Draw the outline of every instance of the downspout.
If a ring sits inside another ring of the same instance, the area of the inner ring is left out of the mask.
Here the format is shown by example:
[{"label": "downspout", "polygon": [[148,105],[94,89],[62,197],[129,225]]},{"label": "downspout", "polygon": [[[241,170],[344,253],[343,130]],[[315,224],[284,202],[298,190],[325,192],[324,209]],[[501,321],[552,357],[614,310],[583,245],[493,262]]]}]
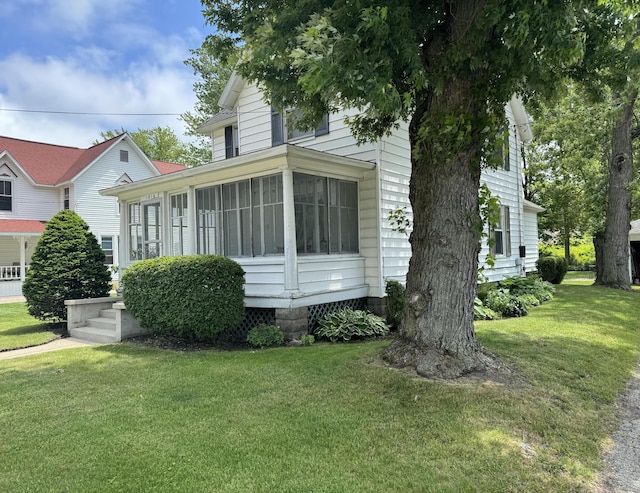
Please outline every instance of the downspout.
[{"label": "downspout", "polygon": [[382,214],[383,207],[381,193],[382,182],[381,175],[381,167],[382,139],[378,139],[376,147],[376,167],[375,171],[376,181],[375,199],[377,205],[376,209],[377,237],[378,269],[379,298],[383,299],[385,295],[384,262],[384,259],[382,243],[382,223],[383,219]]}]

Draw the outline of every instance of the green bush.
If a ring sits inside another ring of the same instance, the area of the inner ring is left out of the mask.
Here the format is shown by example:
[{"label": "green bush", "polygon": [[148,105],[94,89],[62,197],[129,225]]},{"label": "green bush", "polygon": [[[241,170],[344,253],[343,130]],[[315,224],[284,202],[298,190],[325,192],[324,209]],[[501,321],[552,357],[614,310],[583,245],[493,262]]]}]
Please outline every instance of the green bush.
[{"label": "green bush", "polygon": [[504,317],[517,317],[526,316],[528,313],[528,309],[527,304],[524,300],[517,296],[512,294],[507,290],[497,288],[488,294],[485,304],[490,309]]},{"label": "green bush", "polygon": [[251,329],[247,336],[247,341],[251,346],[263,348],[278,345],[282,345],[284,342],[284,333],[280,328],[274,325],[262,324]]},{"label": "green bush", "polygon": [[127,268],[122,276],[123,296],[126,307],[139,321],[142,326],[157,334],[175,336],[191,340],[204,340],[211,339],[229,329],[236,327],[244,318],[244,272],[240,265],[229,258],[213,255],[189,255],[191,256],[163,257],[140,261]]},{"label": "green bush", "polygon": [[562,281],[567,271],[567,264],[564,258],[554,256],[540,257],[536,263],[537,270],[542,279],[553,284],[560,284]]},{"label": "green bush", "polygon": [[108,268],[105,264],[105,256],[96,239],[80,216],[71,210],[64,210],[55,215],[48,223],[33,253],[22,291],[26,299],[29,314],[41,320],[61,321],[66,319],[65,300],[103,297],[109,294],[111,277]]},{"label": "green bush", "polygon": [[474,320],[494,320],[500,318],[500,315],[490,308],[484,305],[483,301],[477,296],[474,301]]},{"label": "green bush", "polygon": [[327,314],[324,318],[319,321],[319,325],[314,332],[320,337],[328,339],[332,342],[336,342],[339,340],[348,341],[355,338],[363,338],[377,336],[382,336],[388,334],[389,328],[384,319],[369,312],[360,310],[345,309],[340,311]]},{"label": "green bush", "polygon": [[550,300],[555,292],[555,288],[548,282],[544,281],[536,275],[524,277],[515,276],[506,278],[498,283],[498,285],[502,290],[507,289],[510,294],[518,296],[523,295],[531,295],[535,297],[539,304]]},{"label": "green bush", "polygon": [[303,346],[309,346],[313,345],[315,341],[315,337],[310,334],[306,334],[308,335],[302,335],[301,338],[301,342]]},{"label": "green bush", "polygon": [[393,280],[387,280],[385,288],[386,298],[386,304],[387,322],[393,329],[397,329],[401,322],[404,307],[405,291],[405,287],[400,282]]}]

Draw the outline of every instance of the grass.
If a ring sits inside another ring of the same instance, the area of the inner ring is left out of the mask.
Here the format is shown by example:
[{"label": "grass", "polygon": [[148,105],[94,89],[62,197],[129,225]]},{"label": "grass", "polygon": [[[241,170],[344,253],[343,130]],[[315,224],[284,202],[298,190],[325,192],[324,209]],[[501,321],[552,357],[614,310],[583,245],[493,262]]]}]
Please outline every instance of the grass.
[{"label": "grass", "polygon": [[584,279],[595,280],[595,271],[568,271],[565,276],[564,280],[570,281],[571,280]]},{"label": "grass", "polygon": [[29,315],[25,303],[9,303],[7,304],[0,304],[0,351],[22,348],[42,344],[59,337],[55,332],[56,324],[49,324],[41,322]]},{"label": "grass", "polygon": [[614,399],[624,388],[638,360],[640,295],[581,285],[559,285],[556,299],[531,311],[527,318],[478,323],[477,334],[484,344],[517,370],[516,385],[470,380],[451,382],[424,381],[371,362],[386,341],[233,352],[211,351],[181,353],[141,347],[128,343],[63,351],[0,362],[0,437],[0,491],[172,491],[269,492],[273,491],[356,492],[509,492],[588,491],[602,464],[599,457],[614,426]]}]

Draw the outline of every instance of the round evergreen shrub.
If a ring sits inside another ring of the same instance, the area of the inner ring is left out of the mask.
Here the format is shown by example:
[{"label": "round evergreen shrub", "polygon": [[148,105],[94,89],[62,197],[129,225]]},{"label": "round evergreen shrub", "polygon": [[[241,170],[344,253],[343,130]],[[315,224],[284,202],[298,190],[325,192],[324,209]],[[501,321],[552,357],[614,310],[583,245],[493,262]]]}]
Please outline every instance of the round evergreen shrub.
[{"label": "round evergreen shrub", "polygon": [[542,279],[553,284],[560,284],[562,281],[567,271],[567,264],[564,258],[554,256],[540,257],[536,263],[537,270]]},{"label": "round evergreen shrub", "polygon": [[109,295],[111,276],[105,262],[105,255],[96,238],[89,230],[88,226],[76,212],[64,209],[49,220],[32,256],[22,291],[26,299],[28,310],[31,315],[41,320],[59,321],[66,320],[65,300],[103,297]]},{"label": "round evergreen shrub", "polygon": [[228,258],[215,255],[188,255],[190,256],[164,257],[140,261],[125,270],[122,277],[124,303],[133,316],[137,318],[142,326],[159,335],[170,335],[191,340],[208,340],[241,323],[244,317],[244,271],[238,263]]},{"label": "round evergreen shrub", "polygon": [[282,345],[284,342],[284,333],[280,328],[274,325],[262,324],[251,329],[247,336],[247,341],[251,346],[263,348],[278,345]]}]

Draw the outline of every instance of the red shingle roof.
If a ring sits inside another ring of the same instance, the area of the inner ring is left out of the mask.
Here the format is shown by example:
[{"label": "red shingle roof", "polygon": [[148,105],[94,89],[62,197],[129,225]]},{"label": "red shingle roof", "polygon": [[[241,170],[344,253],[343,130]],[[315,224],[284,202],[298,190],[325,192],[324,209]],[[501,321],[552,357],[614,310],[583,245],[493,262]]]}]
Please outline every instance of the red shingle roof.
[{"label": "red shingle roof", "polygon": [[[70,180],[90,164],[114,143],[118,136],[89,148],[85,149],[28,141],[0,136],[0,153],[6,150],[19,164],[35,183],[46,185],[53,185],[66,182]],[[187,168],[182,165],[153,161],[154,165],[161,174],[165,174]]]},{"label": "red shingle roof", "polygon": [[38,234],[42,234],[46,226],[46,222],[34,220],[22,220],[4,219],[0,219],[0,234],[7,233],[17,233]]},{"label": "red shingle roof", "polygon": [[153,160],[151,161],[161,174],[167,174],[186,169],[186,165],[165,162],[161,161]]}]

